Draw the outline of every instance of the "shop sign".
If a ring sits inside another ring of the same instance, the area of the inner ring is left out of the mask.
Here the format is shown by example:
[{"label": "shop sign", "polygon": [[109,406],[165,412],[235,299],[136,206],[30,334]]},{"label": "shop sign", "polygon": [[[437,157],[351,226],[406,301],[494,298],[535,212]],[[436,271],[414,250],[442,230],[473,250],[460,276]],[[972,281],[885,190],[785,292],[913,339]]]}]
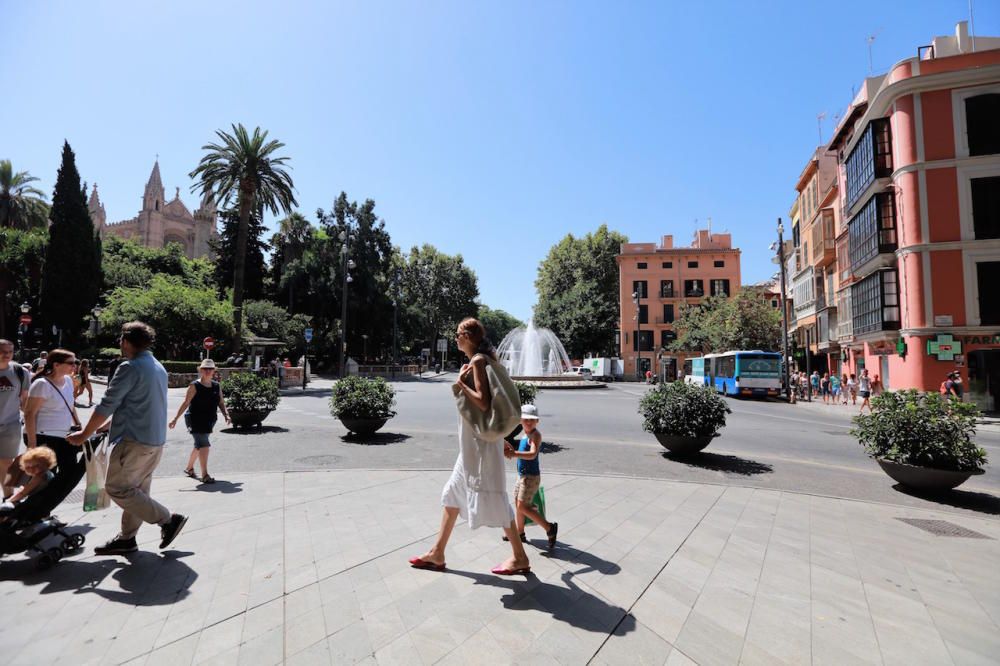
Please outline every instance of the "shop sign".
[{"label": "shop sign", "polygon": [[875,342],[869,343],[869,353],[878,356],[889,356],[897,353],[896,344],[885,341]]},{"label": "shop sign", "polygon": [[953,325],[953,315],[934,315],[934,326],[941,326],[941,327]]},{"label": "shop sign", "polygon": [[962,354],[962,341],[954,339],[952,335],[948,334],[939,334],[933,339],[927,339],[927,354],[931,356],[936,356],[937,360],[942,361],[950,361],[954,360],[956,354]]},{"label": "shop sign", "polygon": [[1000,345],[1000,333],[996,333],[994,334],[987,334],[979,336],[974,335],[970,336],[965,336],[962,340],[964,344],[969,345],[977,344],[978,345]]},{"label": "shop sign", "polygon": [[905,358],[908,350],[906,342],[901,338],[896,342],[896,352],[901,358]]}]

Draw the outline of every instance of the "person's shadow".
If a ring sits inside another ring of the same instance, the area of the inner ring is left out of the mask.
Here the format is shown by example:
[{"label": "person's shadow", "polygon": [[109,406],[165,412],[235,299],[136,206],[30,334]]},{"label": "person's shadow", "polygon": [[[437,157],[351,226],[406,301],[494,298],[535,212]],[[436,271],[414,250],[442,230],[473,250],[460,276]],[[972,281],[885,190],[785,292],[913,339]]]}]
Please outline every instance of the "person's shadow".
[{"label": "person's shadow", "polygon": [[[107,559],[79,561],[65,558],[46,571],[37,571],[33,560],[27,559],[4,563],[0,568],[0,580],[20,580],[23,585],[41,585],[40,594],[49,594],[72,591],[76,594],[95,594],[113,602],[134,606],[152,606],[172,604],[186,597],[198,574],[180,559],[194,553],[168,550],[161,553],[141,551],[129,555],[124,559],[115,556]],[[103,589],[99,587],[109,576],[118,582],[119,590]]]},{"label": "person's shadow", "polygon": [[242,492],[242,482],[233,482],[217,479],[211,484],[200,482],[194,488],[181,490],[181,492],[204,492],[226,494],[233,494]]}]

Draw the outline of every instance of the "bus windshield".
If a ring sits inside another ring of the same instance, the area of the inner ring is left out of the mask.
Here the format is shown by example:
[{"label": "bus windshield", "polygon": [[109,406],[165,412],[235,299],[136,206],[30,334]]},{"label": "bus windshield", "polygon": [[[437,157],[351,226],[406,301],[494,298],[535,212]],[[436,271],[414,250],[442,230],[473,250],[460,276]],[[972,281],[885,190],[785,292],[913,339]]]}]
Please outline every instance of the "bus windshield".
[{"label": "bus windshield", "polygon": [[757,354],[740,354],[738,357],[739,375],[744,378],[772,378],[780,376],[780,358],[776,356],[769,356]]}]

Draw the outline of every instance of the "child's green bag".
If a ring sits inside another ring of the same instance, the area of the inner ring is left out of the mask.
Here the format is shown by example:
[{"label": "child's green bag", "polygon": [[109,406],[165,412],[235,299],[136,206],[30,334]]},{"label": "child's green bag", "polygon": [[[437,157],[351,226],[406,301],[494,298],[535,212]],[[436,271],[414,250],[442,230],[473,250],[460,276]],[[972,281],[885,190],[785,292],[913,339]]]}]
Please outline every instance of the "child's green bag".
[{"label": "child's green bag", "polygon": [[[546,517],[544,487],[540,486],[538,490],[532,498],[532,503],[540,515],[544,518]],[[534,524],[531,519],[526,517],[525,524]]]}]

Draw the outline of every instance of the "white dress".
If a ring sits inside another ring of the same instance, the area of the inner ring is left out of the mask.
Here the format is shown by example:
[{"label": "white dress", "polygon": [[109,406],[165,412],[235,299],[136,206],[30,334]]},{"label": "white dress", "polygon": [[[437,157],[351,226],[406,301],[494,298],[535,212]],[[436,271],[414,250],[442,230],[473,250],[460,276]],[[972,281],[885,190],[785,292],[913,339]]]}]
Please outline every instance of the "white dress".
[{"label": "white dress", "polygon": [[459,432],[460,450],[452,474],[442,490],[442,505],[446,507],[457,507],[462,518],[467,520],[470,528],[475,529],[481,526],[505,528],[509,527],[514,519],[514,513],[506,488],[505,459],[503,455],[503,440],[491,441],[481,441],[476,438],[471,427],[459,415]]}]

